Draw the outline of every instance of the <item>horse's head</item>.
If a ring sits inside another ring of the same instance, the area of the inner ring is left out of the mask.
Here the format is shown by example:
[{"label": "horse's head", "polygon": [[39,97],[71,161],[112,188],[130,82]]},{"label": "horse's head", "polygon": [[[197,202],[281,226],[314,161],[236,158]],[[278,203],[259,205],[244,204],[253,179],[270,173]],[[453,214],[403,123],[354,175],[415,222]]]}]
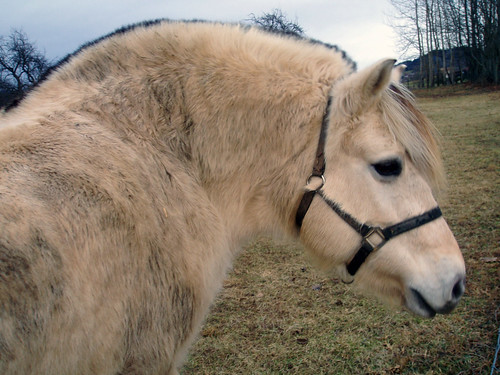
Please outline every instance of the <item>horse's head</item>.
[{"label": "horse's head", "polygon": [[[404,88],[390,82],[394,60],[386,60],[372,67],[348,77],[336,84],[332,91],[332,100],[324,149],[325,161],[324,180],[310,179],[310,189],[316,182],[324,185],[316,194],[302,223],[301,238],[324,268],[337,270],[345,281],[354,280],[361,288],[375,293],[391,302],[404,305],[416,314],[431,317],[438,313],[448,313],[455,307],[464,291],[465,277],[465,265],[455,238],[440,213],[434,195],[442,183],[442,168],[438,149],[430,124],[415,106],[413,98]],[[393,228],[396,235],[389,235],[387,231],[368,235],[370,227]],[[375,249],[368,254],[356,255],[361,261],[353,259],[361,246],[363,235],[369,244],[361,253]],[[355,227],[367,224],[358,231]]]}]

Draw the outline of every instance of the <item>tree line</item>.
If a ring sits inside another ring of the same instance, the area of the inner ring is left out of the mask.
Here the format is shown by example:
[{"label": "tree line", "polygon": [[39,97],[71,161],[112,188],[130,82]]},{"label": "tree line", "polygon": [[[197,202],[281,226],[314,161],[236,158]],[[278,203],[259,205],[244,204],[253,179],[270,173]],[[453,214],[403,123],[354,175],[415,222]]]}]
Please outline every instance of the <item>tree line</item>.
[{"label": "tree line", "polygon": [[[488,82],[498,84],[500,79],[500,0],[390,0],[396,11],[393,20],[393,26],[399,36],[399,46],[402,53],[407,56],[414,54],[418,62],[418,67],[410,70],[419,87],[431,87],[443,83],[455,83],[463,80]],[[26,91],[40,80],[52,64],[22,30],[14,29],[9,36],[0,36],[0,108],[21,97]],[[267,30],[297,36],[305,36],[304,31],[298,23],[290,21],[280,9],[258,16],[252,15],[245,21]]]},{"label": "tree line", "polygon": [[471,81],[498,84],[500,80],[500,0],[390,0],[396,11],[392,24],[399,37],[399,46],[402,54],[418,56],[419,63],[418,70],[414,74],[419,86],[432,87],[439,84],[454,83],[465,78]]}]

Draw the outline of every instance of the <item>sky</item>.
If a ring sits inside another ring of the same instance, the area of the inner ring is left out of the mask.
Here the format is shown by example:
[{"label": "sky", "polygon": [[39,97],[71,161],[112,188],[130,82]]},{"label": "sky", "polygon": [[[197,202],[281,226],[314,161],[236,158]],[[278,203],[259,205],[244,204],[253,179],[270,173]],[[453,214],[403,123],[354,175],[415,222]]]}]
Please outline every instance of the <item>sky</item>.
[{"label": "sky", "polygon": [[357,63],[359,68],[363,68],[383,58],[400,58],[396,46],[396,36],[388,21],[392,10],[389,0],[19,0],[15,1],[0,0],[0,35],[7,36],[14,29],[22,29],[35,44],[51,60],[56,61],[75,50],[84,43],[95,39],[125,25],[149,19],[166,18],[174,20],[183,20],[199,19],[234,23],[246,20],[252,13],[258,17],[279,8],[288,18],[301,26],[308,37],[339,46]]}]

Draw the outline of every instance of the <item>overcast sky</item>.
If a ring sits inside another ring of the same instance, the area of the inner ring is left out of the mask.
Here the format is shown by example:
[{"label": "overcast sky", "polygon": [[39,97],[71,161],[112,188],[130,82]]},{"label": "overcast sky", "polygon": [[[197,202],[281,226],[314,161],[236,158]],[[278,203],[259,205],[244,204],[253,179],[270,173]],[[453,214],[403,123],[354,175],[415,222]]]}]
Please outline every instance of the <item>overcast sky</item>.
[{"label": "overcast sky", "polygon": [[237,22],[247,19],[251,13],[259,16],[265,13],[270,13],[276,8],[281,9],[288,18],[302,26],[308,36],[341,47],[362,68],[384,57],[399,58],[394,32],[388,24],[388,16],[393,10],[388,0],[70,0],[0,0],[0,31],[0,35],[8,35],[13,28],[23,29],[31,40],[51,59],[56,60],[77,49],[80,45],[112,31],[121,26],[149,19],[166,18],[175,20],[182,19],[199,19],[230,22]]}]

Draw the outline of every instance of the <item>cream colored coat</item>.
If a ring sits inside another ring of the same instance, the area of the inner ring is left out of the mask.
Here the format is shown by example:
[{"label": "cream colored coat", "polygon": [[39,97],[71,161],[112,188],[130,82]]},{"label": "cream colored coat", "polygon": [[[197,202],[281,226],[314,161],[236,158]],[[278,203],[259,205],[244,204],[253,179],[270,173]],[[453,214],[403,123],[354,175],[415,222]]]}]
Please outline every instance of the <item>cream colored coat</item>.
[{"label": "cream colored coat", "polygon": [[[23,101],[0,118],[0,374],[176,374],[236,254],[246,240],[261,233],[282,234],[300,238],[293,219],[313,161],[323,113],[330,93],[334,96],[327,147],[326,192],[361,220],[386,225],[435,206],[431,188],[441,174],[439,154],[428,124],[404,89],[398,94],[388,88],[393,61],[386,61],[359,73],[353,73],[352,65],[336,50],[306,41],[286,38],[232,25],[163,22],[118,33],[81,50],[59,67]],[[435,309],[449,300],[449,290],[464,272],[463,259],[443,218],[389,244],[362,267],[355,281],[366,289],[423,315],[427,314],[407,292],[416,287]],[[305,218],[300,239],[324,268],[342,273],[360,238],[316,199]],[[404,174],[396,181],[380,181],[369,168],[372,162],[396,155],[404,160]]]}]

